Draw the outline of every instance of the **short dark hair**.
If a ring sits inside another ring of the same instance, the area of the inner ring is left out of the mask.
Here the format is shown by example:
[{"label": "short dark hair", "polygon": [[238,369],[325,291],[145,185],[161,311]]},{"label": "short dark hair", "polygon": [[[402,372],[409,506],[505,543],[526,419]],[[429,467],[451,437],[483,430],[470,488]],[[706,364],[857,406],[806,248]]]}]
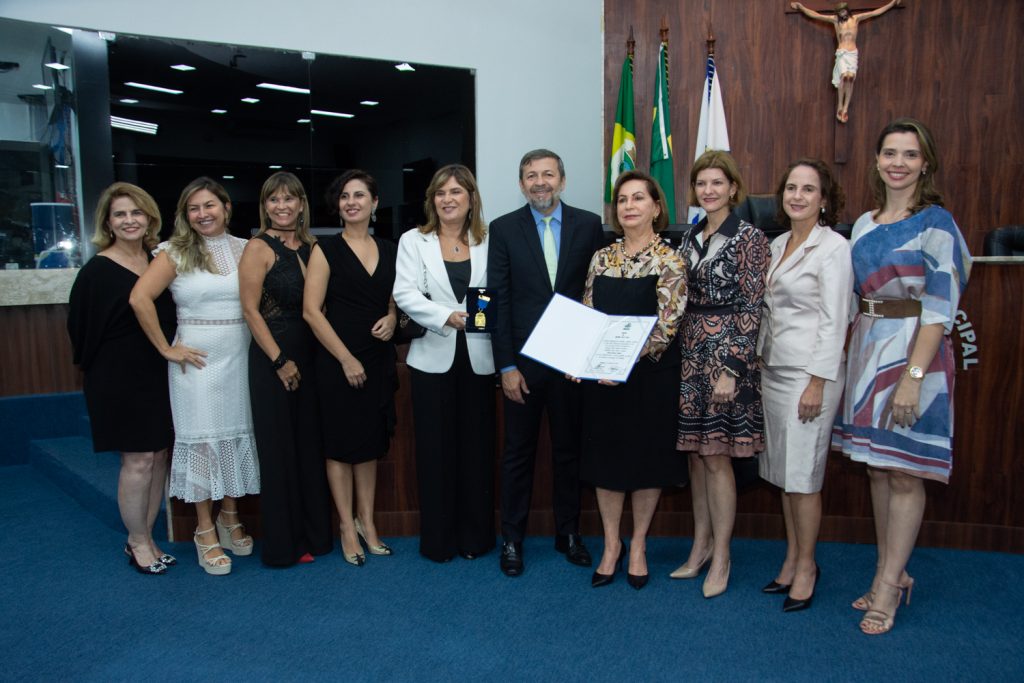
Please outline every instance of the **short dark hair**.
[{"label": "short dark hair", "polygon": [[340,196],[345,186],[352,180],[359,180],[365,183],[373,200],[378,200],[378,186],[376,180],[366,171],[359,169],[351,169],[346,171],[333,180],[325,192],[325,199],[329,213],[332,215],[339,215],[339,202]]},{"label": "short dark hair", "polygon": [[519,167],[519,179],[522,180],[525,167],[536,160],[550,158],[556,161],[559,173],[561,178],[565,178],[565,172],[563,160],[557,154],[550,150],[541,148],[527,152],[522,158]]},{"label": "short dark hair", "polygon": [[699,206],[699,202],[694,188],[698,174],[704,170],[715,169],[721,170],[729,182],[736,184],[737,189],[735,195],[730,197],[729,204],[731,209],[746,199],[746,189],[738,168],[738,164],[729,152],[720,150],[708,150],[697,159],[691,169],[689,183],[688,200],[689,206]]},{"label": "short dark hair", "polygon": [[623,235],[623,230],[617,216],[617,197],[622,186],[627,182],[637,180],[645,183],[646,189],[660,209],[658,216],[653,220],[653,228],[656,233],[661,232],[666,229],[669,224],[669,217],[666,208],[666,201],[664,193],[658,182],[649,174],[636,170],[623,172],[617,179],[613,188],[612,197],[613,210],[611,214],[611,227],[616,234]]},{"label": "short dark hair", "polygon": [[776,190],[775,197],[777,208],[776,222],[781,226],[787,229],[791,227],[791,222],[783,207],[783,196],[786,184],[792,171],[797,167],[804,166],[814,169],[818,175],[821,193],[825,203],[824,208],[824,213],[818,216],[818,225],[836,226],[838,222],[840,214],[845,205],[845,195],[841,187],[832,174],[831,169],[826,163],[820,160],[804,157],[790,164],[782,175]]}]

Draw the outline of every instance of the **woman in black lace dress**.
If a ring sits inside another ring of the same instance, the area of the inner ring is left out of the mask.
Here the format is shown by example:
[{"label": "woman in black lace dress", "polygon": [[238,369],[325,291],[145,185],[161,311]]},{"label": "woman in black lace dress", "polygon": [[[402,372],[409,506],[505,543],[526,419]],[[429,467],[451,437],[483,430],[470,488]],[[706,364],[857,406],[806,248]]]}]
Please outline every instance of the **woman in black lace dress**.
[{"label": "woman in black lace dress", "polygon": [[309,206],[303,186],[294,174],[279,171],[265,181],[260,196],[260,231],[247,244],[239,266],[240,294],[244,314],[253,336],[249,356],[250,399],[261,474],[262,561],[269,566],[285,566],[313,560],[312,556],[329,553],[332,547],[329,495],[319,432],[317,397],[312,379],[315,338],[301,315],[305,268],[313,240],[308,228]]}]

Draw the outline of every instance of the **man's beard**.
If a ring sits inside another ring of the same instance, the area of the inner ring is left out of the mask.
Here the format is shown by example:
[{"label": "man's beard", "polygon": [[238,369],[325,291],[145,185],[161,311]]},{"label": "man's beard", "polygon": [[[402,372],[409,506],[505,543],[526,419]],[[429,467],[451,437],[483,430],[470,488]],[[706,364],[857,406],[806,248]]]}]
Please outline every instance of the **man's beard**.
[{"label": "man's beard", "polygon": [[546,187],[550,189],[550,197],[542,199],[537,198],[530,192],[524,193],[531,207],[538,211],[545,211],[549,209],[559,201],[561,191],[548,185]]}]

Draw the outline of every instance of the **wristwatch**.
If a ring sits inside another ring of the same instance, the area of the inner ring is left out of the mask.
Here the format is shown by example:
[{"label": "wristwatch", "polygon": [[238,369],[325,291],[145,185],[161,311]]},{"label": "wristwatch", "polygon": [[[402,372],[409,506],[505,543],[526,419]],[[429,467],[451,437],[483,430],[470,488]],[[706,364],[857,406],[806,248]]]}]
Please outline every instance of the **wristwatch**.
[{"label": "wristwatch", "polygon": [[907,373],[911,379],[918,380],[923,380],[925,373],[923,368],[919,366],[913,365],[915,366],[908,366]]}]

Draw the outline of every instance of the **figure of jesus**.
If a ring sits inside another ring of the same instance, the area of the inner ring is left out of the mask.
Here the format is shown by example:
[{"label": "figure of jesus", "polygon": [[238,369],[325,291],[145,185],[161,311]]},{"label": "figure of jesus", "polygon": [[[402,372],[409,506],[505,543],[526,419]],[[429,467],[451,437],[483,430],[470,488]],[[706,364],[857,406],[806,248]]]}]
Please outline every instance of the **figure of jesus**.
[{"label": "figure of jesus", "polygon": [[812,19],[832,24],[835,28],[838,43],[832,77],[832,83],[837,89],[837,100],[836,119],[842,123],[848,122],[848,109],[858,68],[858,50],[856,44],[859,22],[879,16],[896,6],[901,4],[901,0],[892,0],[875,10],[859,13],[855,15],[850,12],[846,2],[837,3],[834,16],[825,15],[809,9],[799,2],[790,3],[792,8],[798,10],[808,17]]}]

